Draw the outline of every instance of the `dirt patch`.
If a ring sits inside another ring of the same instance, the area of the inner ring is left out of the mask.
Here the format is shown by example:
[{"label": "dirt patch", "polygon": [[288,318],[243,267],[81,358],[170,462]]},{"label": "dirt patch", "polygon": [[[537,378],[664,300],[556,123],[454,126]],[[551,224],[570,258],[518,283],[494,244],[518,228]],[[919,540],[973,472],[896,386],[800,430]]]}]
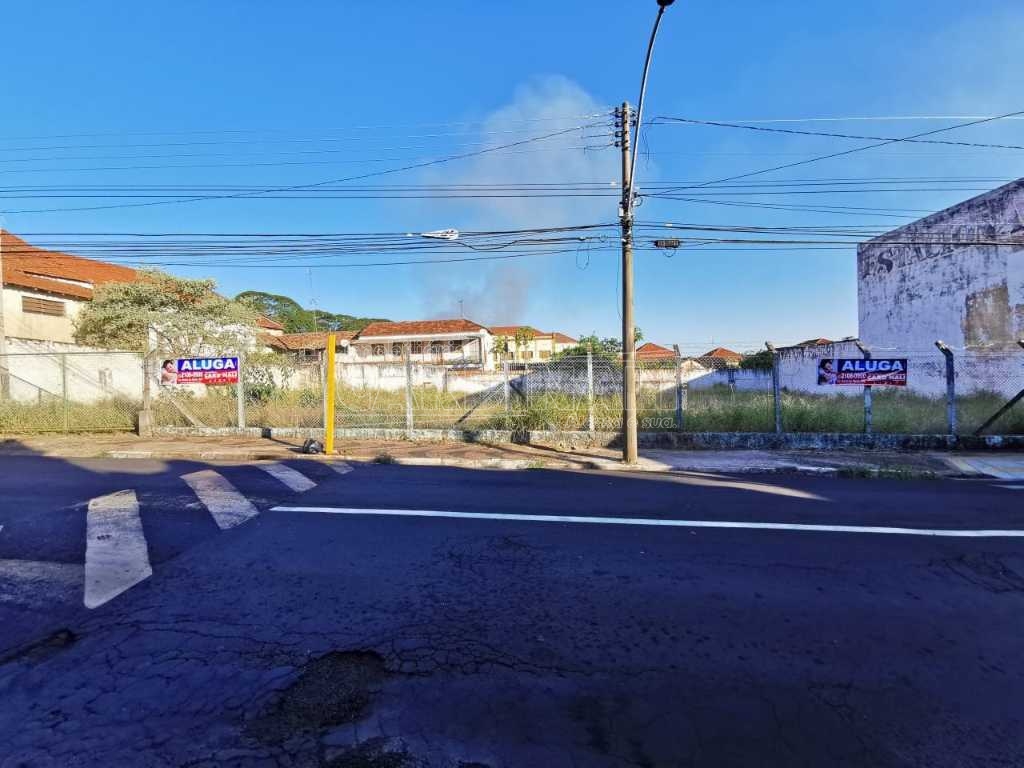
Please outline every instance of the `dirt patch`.
[{"label": "dirt patch", "polygon": [[[326,654],[308,663],[295,681],[280,693],[276,701],[246,726],[248,734],[265,743],[281,743],[300,733],[316,732],[328,728],[358,721],[367,714],[370,704],[388,675],[383,659],[379,654],[369,651],[340,651]],[[353,767],[364,765],[391,768],[403,763],[351,763]],[[347,763],[337,763],[347,768]]]}]

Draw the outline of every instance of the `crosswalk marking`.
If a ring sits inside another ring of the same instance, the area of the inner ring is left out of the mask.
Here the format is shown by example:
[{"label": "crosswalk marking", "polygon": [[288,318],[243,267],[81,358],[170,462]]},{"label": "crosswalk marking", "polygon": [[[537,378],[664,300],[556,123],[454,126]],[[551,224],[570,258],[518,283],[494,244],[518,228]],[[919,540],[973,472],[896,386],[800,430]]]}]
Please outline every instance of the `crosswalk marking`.
[{"label": "crosswalk marking", "polygon": [[152,575],[146,540],[141,521],[138,501],[134,490],[125,490],[90,500],[88,507],[85,571],[84,605],[90,609],[98,607]]},{"label": "crosswalk marking", "polygon": [[259,514],[257,508],[227,480],[214,470],[202,470],[181,476],[183,480],[190,486],[199,499],[208,510],[216,523],[223,531],[243,523]]},{"label": "crosswalk marking", "polygon": [[[134,490],[125,490],[90,499],[87,506],[85,564],[0,558],[0,602],[26,600],[42,591],[67,600],[81,594],[84,605],[90,609],[97,608],[150,577],[153,573],[138,497]],[[181,476],[209,512],[220,529],[227,530],[259,515],[257,507],[217,471],[207,469]],[[305,492],[317,486],[317,482],[292,467],[277,462],[256,465],[295,492]],[[346,462],[332,462],[328,465],[342,476],[353,470]],[[0,524],[0,534],[8,527]]]},{"label": "crosswalk marking", "polygon": [[298,492],[303,492],[311,489],[315,487],[316,483],[298,471],[284,464],[275,462],[276,463],[262,464],[256,465],[261,469],[269,474],[281,482],[293,491]]}]

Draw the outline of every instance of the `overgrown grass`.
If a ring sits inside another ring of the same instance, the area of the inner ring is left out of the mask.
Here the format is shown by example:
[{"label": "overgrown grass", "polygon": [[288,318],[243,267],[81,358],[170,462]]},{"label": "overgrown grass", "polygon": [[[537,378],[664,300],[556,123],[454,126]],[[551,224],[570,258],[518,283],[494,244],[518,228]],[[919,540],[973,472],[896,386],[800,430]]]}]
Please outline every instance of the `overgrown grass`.
[{"label": "overgrown grass", "polygon": [[[426,429],[486,429],[576,431],[589,428],[587,398],[563,393],[547,393],[524,399],[513,395],[507,411],[502,394],[486,393],[473,395],[445,392],[432,387],[416,387],[413,391],[414,427]],[[688,392],[682,429],[688,432],[768,432],[774,429],[774,403],[770,392],[733,392],[726,386]],[[829,396],[792,392],[782,392],[783,427],[788,432],[860,433],[864,430],[863,394]],[[943,397],[928,397],[904,391],[876,389],[873,393],[873,430],[878,433],[941,434],[946,432],[946,403]],[[405,428],[406,392],[339,387],[336,398],[336,423],[339,428],[370,427]],[[322,396],[317,390],[280,391],[246,404],[247,423],[254,427],[323,427]],[[233,426],[236,422],[236,405],[233,389],[212,390],[205,398],[175,396],[178,402],[206,426]],[[642,431],[675,430],[674,392],[641,391],[638,401],[638,418]],[[982,392],[958,398],[960,434],[970,434],[1007,400],[1000,394]],[[621,400],[616,396],[599,396],[594,399],[594,427],[599,431],[617,431],[621,422]],[[1019,404],[988,430],[992,433],[1024,434],[1024,403]],[[189,422],[164,399],[156,401],[159,424],[186,426]]]},{"label": "overgrown grass", "polygon": [[114,397],[91,403],[68,403],[66,407],[61,399],[52,399],[31,403],[12,401],[0,401],[0,434],[25,434],[59,432],[114,432],[135,430],[136,415],[142,405],[138,402],[128,398]]}]

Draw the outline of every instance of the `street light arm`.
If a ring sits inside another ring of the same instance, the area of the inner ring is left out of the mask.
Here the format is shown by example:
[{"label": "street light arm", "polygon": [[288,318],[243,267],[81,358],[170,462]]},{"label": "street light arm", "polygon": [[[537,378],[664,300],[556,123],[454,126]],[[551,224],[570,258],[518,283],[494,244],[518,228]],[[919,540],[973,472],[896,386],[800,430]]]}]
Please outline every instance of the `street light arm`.
[{"label": "street light arm", "polygon": [[640,141],[643,111],[648,78],[655,43],[662,17],[666,8],[671,2],[666,3],[659,0],[659,10],[652,30],[646,55],[637,107],[637,120],[636,133],[633,140],[632,155],[630,163],[631,175],[630,187],[626,214],[632,220],[635,197],[637,167],[636,163]]}]

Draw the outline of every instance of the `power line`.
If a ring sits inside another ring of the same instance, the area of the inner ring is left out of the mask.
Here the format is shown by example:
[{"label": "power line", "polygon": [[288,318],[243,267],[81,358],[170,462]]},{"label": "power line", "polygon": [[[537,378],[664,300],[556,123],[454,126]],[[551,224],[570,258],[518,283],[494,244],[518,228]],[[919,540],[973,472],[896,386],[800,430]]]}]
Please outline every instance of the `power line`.
[{"label": "power line", "polygon": [[[241,128],[239,129],[213,129],[186,131],[158,131],[126,132],[116,131],[108,132],[2,137],[0,141],[28,140],[41,139],[83,138],[109,136],[159,136],[227,134],[234,133],[286,132],[292,129],[258,128]],[[334,132],[371,130],[375,131],[414,128],[429,128],[482,125],[488,124],[489,120],[451,122],[348,126],[341,128],[327,128],[317,129]],[[612,110],[611,106],[599,108],[600,111],[573,115],[568,115],[526,118],[504,121],[510,124],[518,124],[590,119],[610,115]]]},{"label": "power line", "polygon": [[993,117],[989,117],[923,132],[900,138],[884,140],[874,144],[819,156],[805,160],[793,162],[773,167],[731,176],[705,182],[698,186],[708,186],[728,182],[785,169],[850,155],[895,143],[910,141],[948,131],[982,124],[1002,119],[1024,115],[1024,110]]},{"label": "power line", "polygon": [[[954,120],[977,120],[992,117],[991,115],[896,115],[894,116],[829,116],[817,117],[783,118],[735,119],[728,122],[751,124],[793,123],[826,122],[890,122],[913,121]],[[1018,116],[1004,118],[1010,120],[1024,120],[1024,117]]]},{"label": "power line", "polygon": [[283,186],[254,191],[223,195],[207,195],[167,200],[69,208],[32,209],[3,211],[3,213],[33,213],[83,211],[143,207],[189,203],[219,199],[233,199],[253,197],[268,194],[309,189],[327,185],[360,180],[368,178],[419,169],[491,153],[550,139],[586,128],[595,124],[577,126],[505,144],[474,151],[452,155],[427,161],[384,170],[371,172],[348,177],[303,184]]},{"label": "power line", "polygon": [[[889,143],[900,142],[922,144],[932,144],[958,146],[976,148],[984,148],[1024,150],[1024,146],[1016,145],[940,140],[917,139],[911,138],[891,138],[876,136],[790,129],[776,128],[770,128],[758,125],[732,123],[677,117],[664,116],[652,119],[677,123],[721,127],[773,133],[861,140],[881,141]],[[652,125],[663,125],[667,123],[652,122]]]}]

